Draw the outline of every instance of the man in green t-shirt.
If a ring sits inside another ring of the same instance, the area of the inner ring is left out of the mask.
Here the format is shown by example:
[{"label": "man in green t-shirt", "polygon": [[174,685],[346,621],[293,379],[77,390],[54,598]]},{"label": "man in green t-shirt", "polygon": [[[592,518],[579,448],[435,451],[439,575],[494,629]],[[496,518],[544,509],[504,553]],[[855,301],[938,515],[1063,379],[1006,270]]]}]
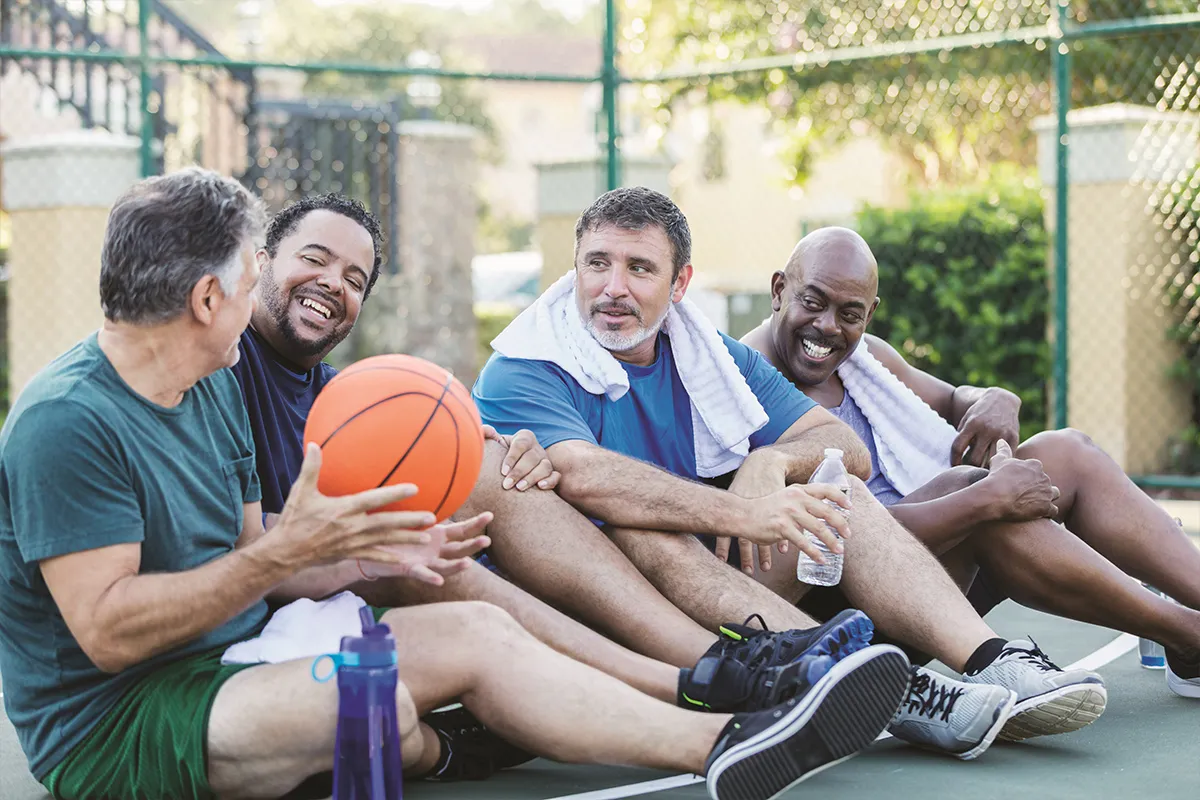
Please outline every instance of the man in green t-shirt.
[{"label": "man in green t-shirt", "polygon": [[[258,635],[267,620],[266,601],[322,596],[328,585],[344,585],[357,559],[396,564],[395,545],[416,544],[436,519],[427,513],[375,511],[417,491],[410,484],[327,498],[316,489],[321,452],[311,445],[277,523],[264,531],[250,426],[229,367],[238,361],[238,340],[252,313],[258,269],[253,253],[263,226],[260,204],[244,188],[211,172],[191,169],[138,183],[116,202],[109,218],[101,260],[102,328],[53,362],[25,387],[0,433],[0,659],[5,705],[33,773],[58,798],[206,798],[216,796],[279,796],[332,765],[338,705],[336,684],[314,682],[309,659],[245,667],[220,664],[228,646]],[[783,705],[752,714],[703,714],[672,707],[545,647],[496,607],[480,603],[443,603],[386,613],[401,647],[428,653],[426,660],[406,666],[396,697],[405,768],[419,774],[430,766],[418,715],[457,697],[486,724],[536,753],[560,760],[630,764],[708,774],[712,797],[766,798],[871,742],[892,717],[908,684],[908,662],[895,647],[869,647],[836,663],[804,663],[813,680]],[[438,531],[459,542],[479,533],[492,517],[488,512]]]}]

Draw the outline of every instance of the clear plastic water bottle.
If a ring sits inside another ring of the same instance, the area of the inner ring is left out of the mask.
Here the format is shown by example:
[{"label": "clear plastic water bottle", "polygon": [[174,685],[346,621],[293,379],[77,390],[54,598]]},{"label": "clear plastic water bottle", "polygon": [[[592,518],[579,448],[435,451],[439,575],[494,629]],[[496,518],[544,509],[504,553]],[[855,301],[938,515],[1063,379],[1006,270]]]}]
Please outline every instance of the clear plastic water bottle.
[{"label": "clear plastic water bottle", "polygon": [[[810,541],[821,553],[825,559],[825,564],[819,564],[802,552],[798,554],[797,569],[797,579],[807,584],[819,586],[833,586],[839,583],[842,575],[844,556],[830,551],[822,541],[812,532],[806,532]],[[830,484],[836,487],[848,498],[851,490],[849,478],[843,462],[843,451],[829,447],[824,452],[824,459],[809,479],[810,484]],[[830,501],[824,501],[844,516],[849,517],[849,511]],[[840,537],[831,526],[827,526],[829,530],[840,542]]]},{"label": "clear plastic water bottle", "polygon": [[[1164,647],[1160,644],[1146,638],[1139,638],[1139,649],[1140,663],[1143,668],[1157,670],[1165,670],[1166,666]],[[1142,584],[1149,591],[1160,596],[1164,596],[1162,592],[1148,584]]]},{"label": "clear plastic water bottle", "polygon": [[388,625],[375,622],[370,608],[365,606],[360,611],[363,627],[363,635],[342,637],[339,654],[321,657],[313,666],[314,678],[321,659],[333,659],[338,683],[339,701],[333,776],[333,800],[400,800],[402,796],[401,754],[395,698],[398,678],[395,640]]}]

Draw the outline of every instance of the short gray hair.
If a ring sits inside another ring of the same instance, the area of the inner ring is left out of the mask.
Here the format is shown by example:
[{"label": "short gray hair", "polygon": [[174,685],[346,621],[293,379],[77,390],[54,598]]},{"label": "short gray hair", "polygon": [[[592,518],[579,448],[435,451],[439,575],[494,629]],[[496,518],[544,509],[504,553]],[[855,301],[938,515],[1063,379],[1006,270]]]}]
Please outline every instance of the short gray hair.
[{"label": "short gray hair", "polygon": [[209,170],[192,167],[171,174],[140,180],[118,199],[109,215],[101,257],[100,297],[104,315],[109,321],[142,324],[163,323],[183,314],[193,287],[208,274],[217,278],[225,295],[234,294],[243,268],[239,254],[245,244],[257,245],[262,238],[266,215],[261,201],[239,183]]},{"label": "short gray hair", "polygon": [[608,225],[627,230],[641,230],[649,226],[657,226],[665,233],[672,247],[672,282],[677,278],[683,266],[690,262],[692,243],[690,229],[686,217],[676,204],[663,194],[645,187],[638,186],[611,190],[600,197],[578,218],[575,230],[575,256],[577,260],[579,247],[584,232],[597,230]]}]

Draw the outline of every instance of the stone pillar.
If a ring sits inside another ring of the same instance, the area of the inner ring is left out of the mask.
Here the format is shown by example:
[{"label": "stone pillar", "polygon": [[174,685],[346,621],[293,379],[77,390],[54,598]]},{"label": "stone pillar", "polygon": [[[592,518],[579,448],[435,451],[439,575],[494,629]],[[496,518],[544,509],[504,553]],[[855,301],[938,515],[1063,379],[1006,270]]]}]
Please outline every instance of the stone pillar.
[{"label": "stone pillar", "polygon": [[103,320],[98,295],[100,253],[109,209],[120,194],[139,178],[139,140],[98,131],[77,131],[7,141],[0,152],[5,165],[3,177],[3,206],[11,217],[12,243],[9,255],[8,308],[9,397],[11,401],[33,375],[62,352],[100,326]]},{"label": "stone pillar", "polygon": [[[1068,242],[1068,424],[1092,436],[1126,471],[1137,475],[1161,470],[1169,438],[1190,424],[1191,410],[1189,394],[1167,374],[1180,350],[1167,336],[1173,317],[1164,291],[1180,270],[1181,247],[1158,207],[1173,181],[1190,178],[1196,168],[1200,115],[1163,112],[1144,107],[1116,104],[1070,111]],[[1052,117],[1037,120],[1039,168],[1048,199],[1046,211],[1053,260],[1056,126]]]},{"label": "stone pillar", "polygon": [[477,222],[475,128],[436,121],[409,121],[401,124],[397,196],[398,274],[381,276],[362,314],[363,341],[355,348],[357,357],[382,352],[405,353],[430,360],[451,371],[469,386],[478,372],[471,266]]},{"label": "stone pillar", "polygon": [[[536,227],[536,240],[543,256],[541,288],[545,289],[573,267],[574,229],[579,215],[606,190],[606,163],[604,159],[593,159],[536,165],[538,173],[538,217]],[[668,175],[672,165],[664,160],[627,158],[623,161],[622,186],[644,186],[671,196]]]}]

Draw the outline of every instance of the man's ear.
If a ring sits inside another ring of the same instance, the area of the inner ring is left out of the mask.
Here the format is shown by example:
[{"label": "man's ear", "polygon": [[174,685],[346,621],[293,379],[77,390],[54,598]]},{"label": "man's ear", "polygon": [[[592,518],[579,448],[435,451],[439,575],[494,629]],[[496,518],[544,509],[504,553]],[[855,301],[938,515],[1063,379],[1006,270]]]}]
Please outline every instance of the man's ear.
[{"label": "man's ear", "polygon": [[266,267],[270,260],[270,257],[265,248],[259,248],[255,253],[256,262],[260,272]]},{"label": "man's ear", "polygon": [[786,281],[785,273],[781,271],[775,271],[772,277],[771,284],[771,303],[773,312],[777,313],[781,310],[782,304],[782,295]]},{"label": "man's ear", "polygon": [[220,308],[225,297],[218,278],[213,275],[206,275],[194,286],[190,294],[190,301],[189,306],[194,318],[202,324],[207,325],[211,324]]},{"label": "man's ear", "polygon": [[876,311],[880,304],[880,298],[876,297],[873,303],[866,314],[866,319],[864,324],[864,328],[869,325]]},{"label": "man's ear", "polygon": [[694,267],[689,263],[682,266],[678,275],[673,284],[671,301],[676,303],[680,302],[684,296],[694,274]]}]

